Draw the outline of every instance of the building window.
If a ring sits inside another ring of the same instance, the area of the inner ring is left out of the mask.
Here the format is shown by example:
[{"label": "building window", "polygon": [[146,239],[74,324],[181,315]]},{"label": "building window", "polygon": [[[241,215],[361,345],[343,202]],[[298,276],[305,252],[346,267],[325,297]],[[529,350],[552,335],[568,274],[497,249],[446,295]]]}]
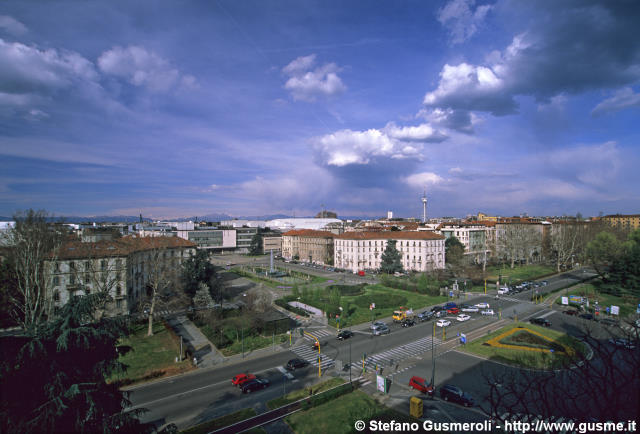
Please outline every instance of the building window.
[{"label": "building window", "polygon": [[84,264],[85,271],[89,271],[90,269],[90,261],[85,261]]},{"label": "building window", "polygon": [[75,275],[70,275],[69,281],[70,279],[70,284],[73,285],[76,283]]},{"label": "building window", "polygon": [[59,277],[57,276],[56,275],[53,279],[53,284],[54,286],[58,286],[59,284]]},{"label": "building window", "polygon": [[69,264],[69,269],[71,270],[75,270],[75,262],[71,261]]},{"label": "building window", "polygon": [[106,270],[107,266],[107,262],[106,260],[102,260],[101,263],[101,270]]},{"label": "building window", "polygon": [[122,266],[122,261],[121,259],[117,259],[116,262],[116,266],[117,268],[121,268]]},{"label": "building window", "polygon": [[53,301],[55,302],[59,302],[60,300],[60,295],[59,291],[55,290],[53,294]]},{"label": "building window", "polygon": [[84,281],[85,284],[89,284],[90,282],[90,276],[89,274],[85,274]]},{"label": "building window", "polygon": [[122,294],[122,289],[120,285],[118,285],[116,289],[116,294],[117,296],[121,296]]}]

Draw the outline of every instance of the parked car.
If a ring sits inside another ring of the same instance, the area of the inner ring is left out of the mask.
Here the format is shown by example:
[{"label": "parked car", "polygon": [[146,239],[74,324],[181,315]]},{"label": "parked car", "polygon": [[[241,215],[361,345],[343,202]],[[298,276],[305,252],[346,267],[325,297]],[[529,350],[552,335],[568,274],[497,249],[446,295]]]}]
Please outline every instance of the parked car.
[{"label": "parked car", "polygon": [[297,359],[292,359],[288,361],[285,367],[285,369],[290,370],[290,371],[305,367],[309,365],[309,362],[303,359],[295,358]]},{"label": "parked car", "polygon": [[463,322],[464,321],[470,320],[472,318],[468,315],[465,314],[461,314],[456,317],[457,321]]},{"label": "parked car", "polygon": [[434,317],[435,313],[436,312],[430,311],[425,311],[423,312],[418,314],[417,317],[419,321],[425,321],[429,320]]},{"label": "parked car", "polygon": [[462,312],[474,313],[478,313],[480,309],[478,307],[474,306],[469,306],[471,307],[466,307],[461,309]]},{"label": "parked car", "polygon": [[456,307],[451,308],[447,309],[447,314],[459,314],[460,310]]},{"label": "parked car", "polygon": [[485,309],[491,308],[490,307],[489,303],[486,302],[476,303],[475,307]]},{"label": "parked car", "polygon": [[250,393],[257,390],[263,389],[269,386],[270,384],[269,380],[265,379],[256,379],[245,383],[242,387],[242,393]]},{"label": "parked car", "polygon": [[256,376],[252,374],[247,373],[243,373],[237,375],[232,378],[232,384],[235,386],[239,387],[243,385],[245,383],[256,379]]},{"label": "parked car", "polygon": [[498,289],[497,294],[501,295],[505,295],[509,293],[509,288],[505,287],[501,287],[503,288]]},{"label": "parked car", "polygon": [[390,328],[385,325],[384,326],[380,326],[374,329],[373,330],[372,332],[374,336],[376,336],[390,333]]},{"label": "parked car", "polygon": [[546,286],[548,285],[548,281],[544,280],[540,282],[542,286]]},{"label": "parked car", "polygon": [[486,310],[482,310],[481,313],[483,315],[488,315],[492,316],[494,315],[494,311],[491,309],[484,309]]},{"label": "parked car", "polygon": [[434,389],[432,385],[423,378],[416,376],[412,376],[409,382],[409,386],[425,394],[433,395]]},{"label": "parked car", "polygon": [[452,308],[456,308],[457,306],[457,304],[453,302],[447,302],[443,307],[444,310],[447,310]]},{"label": "parked car", "polygon": [[533,318],[529,321],[533,324],[542,325],[540,326],[550,327],[551,325],[551,323],[545,318]]},{"label": "parked car", "polygon": [[353,336],[354,334],[352,331],[348,330],[342,330],[339,334],[338,332],[337,339],[340,340],[344,340],[349,338]]},{"label": "parked car", "polygon": [[586,320],[597,320],[595,316],[593,314],[589,313],[583,313],[578,316]]},{"label": "parked car", "polygon": [[451,323],[449,320],[443,319],[441,319],[437,321],[436,326],[441,327],[446,327],[452,324]]},{"label": "parked car", "polygon": [[410,327],[415,325],[415,321],[412,319],[408,318],[403,321],[402,320],[401,326],[404,327]]},{"label": "parked car", "polygon": [[463,405],[469,407],[474,405],[474,401],[472,397],[468,394],[462,391],[463,390],[458,387],[450,384],[446,384],[440,387],[440,395],[443,400],[458,403]]},{"label": "parked car", "polygon": [[372,330],[380,326],[386,326],[386,323],[385,323],[381,321],[375,321],[370,325],[370,329]]},{"label": "parked car", "polygon": [[443,306],[435,306],[433,307],[432,307],[431,311],[433,312],[437,312],[445,310]]},{"label": "parked car", "polygon": [[631,350],[635,349],[636,347],[634,342],[630,340],[622,338],[618,338],[614,339],[613,338],[608,341],[616,346],[625,348]]},{"label": "parked car", "polygon": [[568,309],[563,311],[562,312],[562,313],[568,315],[572,316],[576,316],[580,313],[577,310],[573,309]]}]

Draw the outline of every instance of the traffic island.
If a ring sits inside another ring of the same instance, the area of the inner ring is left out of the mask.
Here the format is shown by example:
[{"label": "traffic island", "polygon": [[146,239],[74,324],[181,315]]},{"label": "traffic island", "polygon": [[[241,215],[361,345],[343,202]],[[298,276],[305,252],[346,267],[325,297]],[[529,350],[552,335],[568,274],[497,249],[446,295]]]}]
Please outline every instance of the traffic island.
[{"label": "traffic island", "polygon": [[522,323],[516,323],[504,327],[459,349],[485,358],[492,361],[527,368],[544,370],[569,368],[579,361],[583,359],[587,351],[585,346],[579,341],[563,333],[534,325]]}]

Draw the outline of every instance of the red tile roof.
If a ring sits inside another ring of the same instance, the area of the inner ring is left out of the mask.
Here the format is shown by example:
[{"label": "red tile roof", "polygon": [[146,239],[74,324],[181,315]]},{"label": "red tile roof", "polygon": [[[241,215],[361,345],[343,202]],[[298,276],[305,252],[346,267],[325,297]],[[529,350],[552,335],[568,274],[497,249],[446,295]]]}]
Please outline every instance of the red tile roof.
[{"label": "red tile roof", "polygon": [[177,237],[123,237],[111,240],[105,240],[94,242],[69,241],[64,243],[57,252],[58,259],[72,259],[125,256],[133,252],[165,248],[194,248],[197,246],[193,242]]},{"label": "red tile roof", "polygon": [[293,230],[286,232],[281,235],[286,236],[296,236],[303,237],[324,238],[333,238],[337,235],[328,231],[320,231],[308,229],[303,229],[301,230]]},{"label": "red tile roof", "polygon": [[428,231],[386,231],[384,232],[348,232],[334,237],[337,239],[365,240],[384,239],[407,240],[440,240],[444,239],[444,236]]}]

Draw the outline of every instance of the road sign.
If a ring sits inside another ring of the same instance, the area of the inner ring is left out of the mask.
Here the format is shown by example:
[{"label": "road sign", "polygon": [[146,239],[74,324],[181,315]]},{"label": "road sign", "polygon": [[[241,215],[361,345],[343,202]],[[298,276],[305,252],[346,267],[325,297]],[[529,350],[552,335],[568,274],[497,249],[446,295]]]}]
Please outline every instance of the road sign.
[{"label": "road sign", "polygon": [[467,340],[466,336],[465,334],[461,334],[460,337],[460,341],[462,344],[466,344]]},{"label": "road sign", "polygon": [[615,315],[619,315],[619,306],[613,306],[612,304],[611,309],[611,314]]},{"label": "road sign", "polygon": [[564,296],[562,297],[561,298],[562,305],[568,305],[568,297]]},{"label": "road sign", "polygon": [[453,297],[453,291],[450,291],[449,293],[449,297]]}]

